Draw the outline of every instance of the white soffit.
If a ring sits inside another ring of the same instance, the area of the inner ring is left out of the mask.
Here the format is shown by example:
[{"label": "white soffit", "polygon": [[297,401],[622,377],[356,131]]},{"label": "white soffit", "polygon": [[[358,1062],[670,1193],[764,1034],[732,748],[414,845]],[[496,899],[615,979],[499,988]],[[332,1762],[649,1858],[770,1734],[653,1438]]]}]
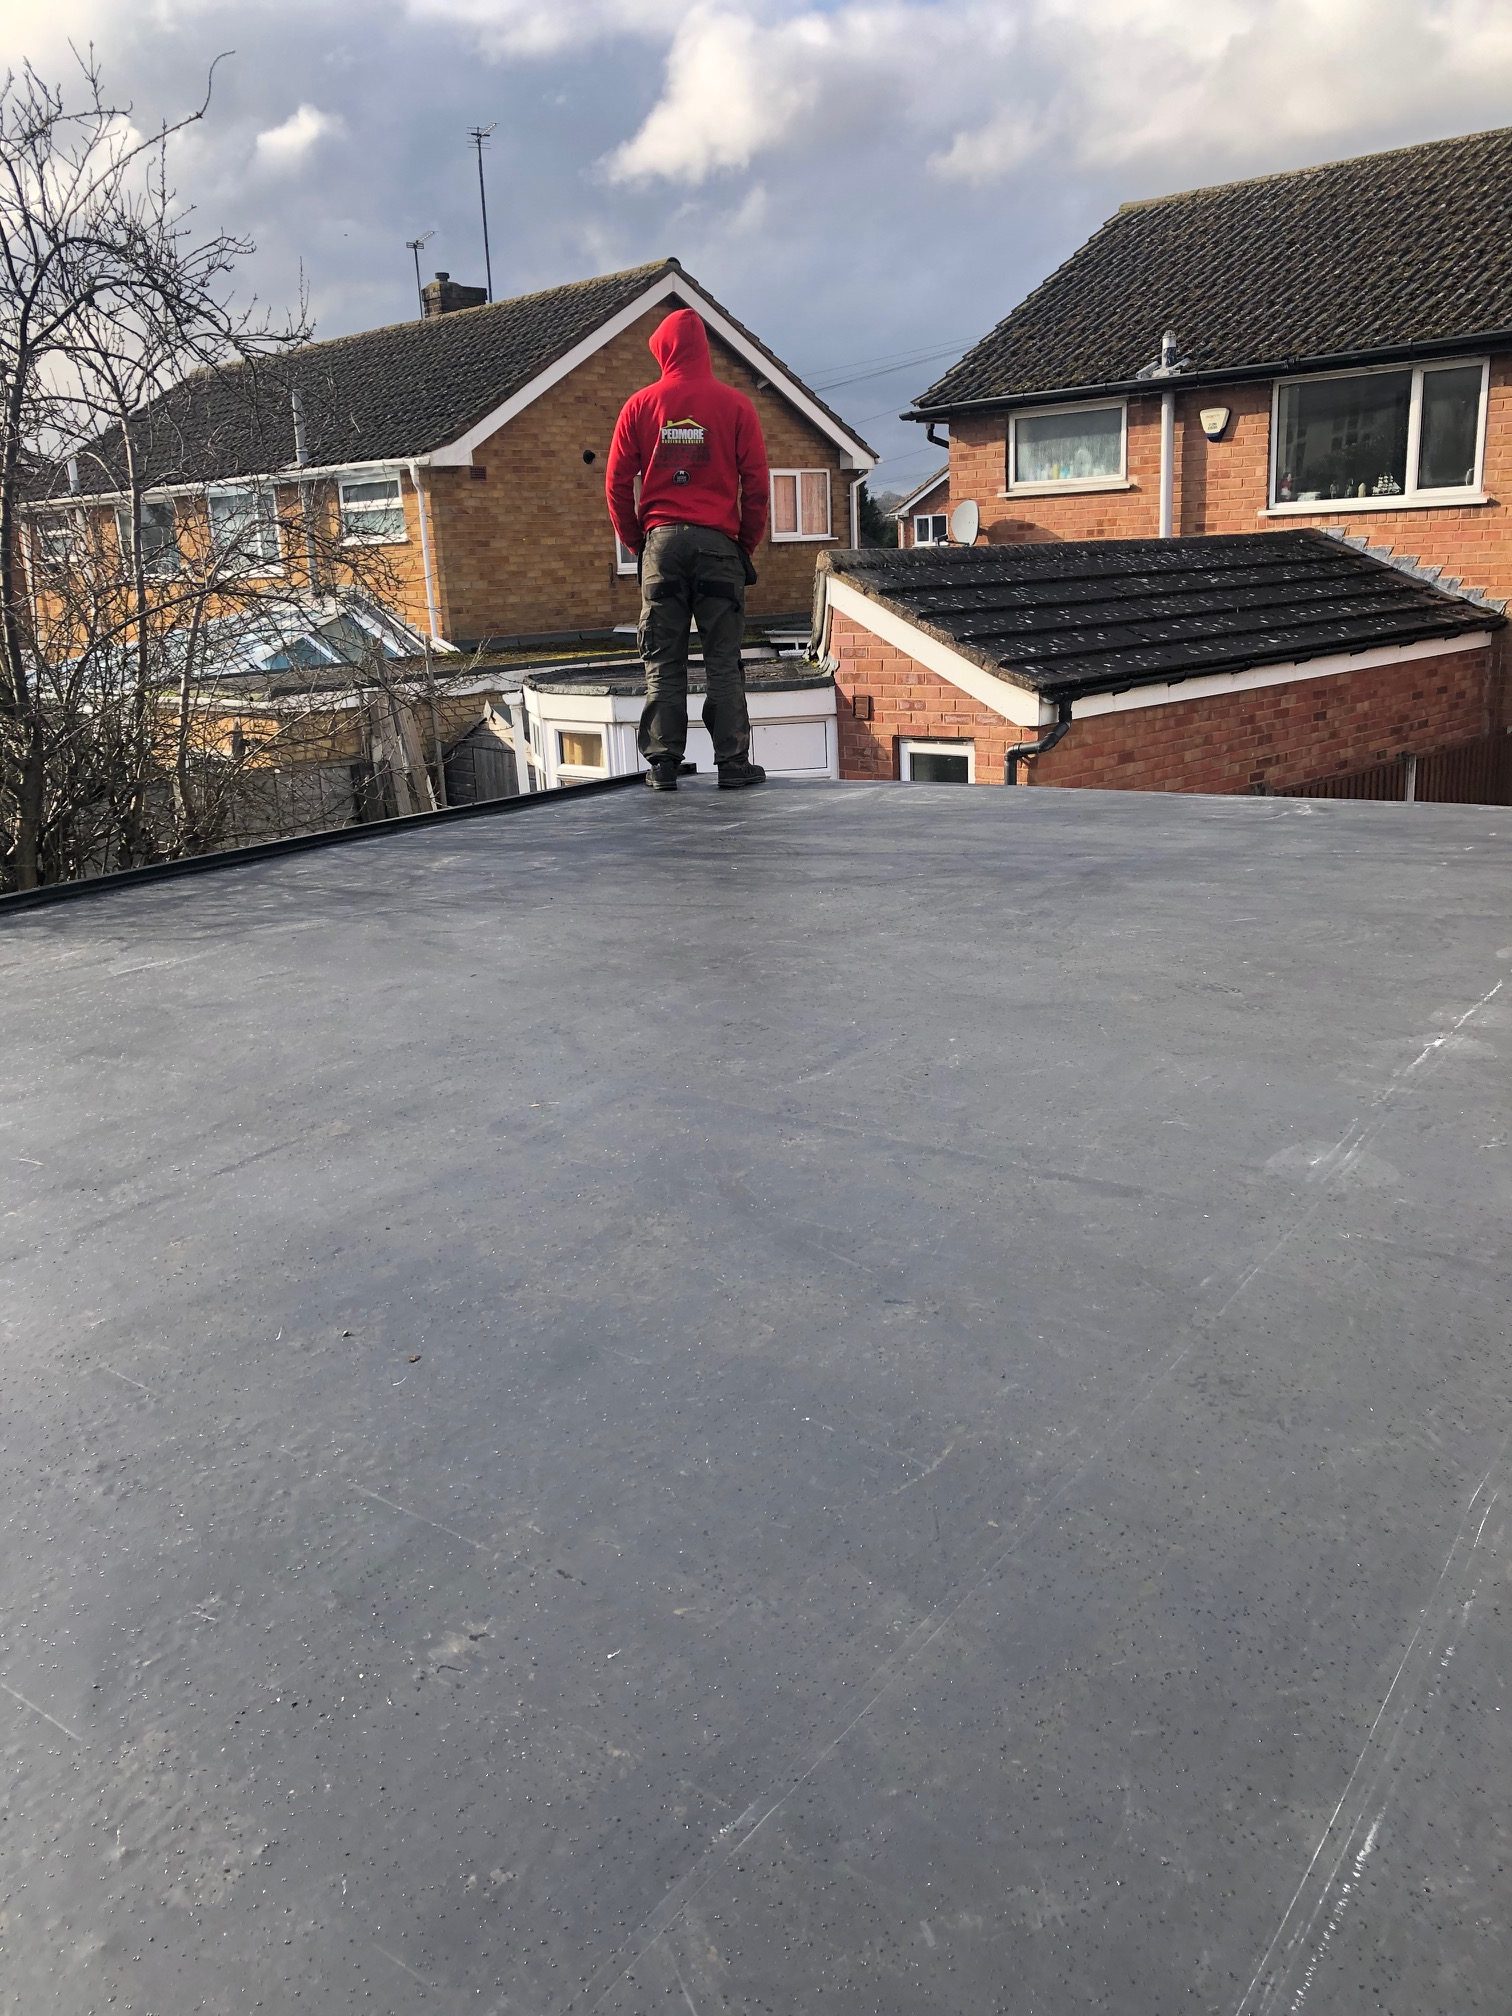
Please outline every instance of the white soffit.
[{"label": "white soffit", "polygon": [[478,446],[660,302],[677,295],[698,313],[702,320],[766,382],[840,449],[843,466],[867,472],[877,461],[861,442],[830,417],[813,398],[712,305],[682,272],[672,271],[657,281],[457,439],[419,459],[434,466],[466,466]]},{"label": "white soffit", "polygon": [[1448,638],[1430,639],[1226,673],[1219,673],[1080,698],[1073,704],[1073,719],[1081,720],[1103,715],[1203,699],[1442,656],[1489,644],[1491,631],[1475,631]]}]

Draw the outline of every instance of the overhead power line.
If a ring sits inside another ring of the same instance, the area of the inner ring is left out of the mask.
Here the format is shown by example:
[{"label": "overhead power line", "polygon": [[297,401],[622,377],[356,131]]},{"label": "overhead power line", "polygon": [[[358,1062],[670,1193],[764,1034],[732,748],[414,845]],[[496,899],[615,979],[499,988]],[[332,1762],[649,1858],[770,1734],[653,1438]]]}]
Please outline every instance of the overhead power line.
[{"label": "overhead power line", "polygon": [[853,384],[897,374],[904,370],[911,369],[940,358],[960,355],[960,346],[953,344],[947,347],[924,352],[890,365],[871,370],[858,372],[846,377],[817,382],[812,389],[822,392]]}]

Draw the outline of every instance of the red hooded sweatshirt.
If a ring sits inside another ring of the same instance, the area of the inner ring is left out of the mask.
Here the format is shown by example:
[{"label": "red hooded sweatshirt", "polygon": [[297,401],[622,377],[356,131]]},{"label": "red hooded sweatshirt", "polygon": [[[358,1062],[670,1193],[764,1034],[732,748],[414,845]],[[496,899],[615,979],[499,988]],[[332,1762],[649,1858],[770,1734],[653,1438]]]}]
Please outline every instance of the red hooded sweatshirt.
[{"label": "red hooded sweatshirt", "polygon": [[[647,531],[660,524],[686,522],[719,530],[752,554],[766,530],[769,507],[768,465],[759,419],[751,399],[714,376],[704,324],[693,310],[679,309],[665,317],[648,343],[662,374],[658,382],[633,394],[620,414],[611,445],[606,474],[607,505],[617,535],[627,549],[638,553]],[[641,480],[638,512],[634,495],[637,476]]]}]

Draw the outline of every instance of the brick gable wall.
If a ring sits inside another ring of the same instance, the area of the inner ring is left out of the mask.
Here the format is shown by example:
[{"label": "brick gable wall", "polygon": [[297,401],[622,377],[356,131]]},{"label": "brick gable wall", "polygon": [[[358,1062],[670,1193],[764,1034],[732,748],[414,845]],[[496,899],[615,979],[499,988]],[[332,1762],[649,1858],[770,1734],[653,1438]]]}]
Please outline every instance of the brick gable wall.
[{"label": "brick gable wall", "polygon": [[898,543],[904,547],[911,547],[915,544],[914,531],[914,519],[916,515],[949,513],[951,507],[948,477],[916,501],[905,518],[899,521],[901,536]]},{"label": "brick gable wall", "polygon": [[[1076,722],[1056,749],[1024,766],[1024,775],[1036,785],[1228,794],[1293,786],[1393,758],[1407,749],[1422,756],[1483,735],[1494,726],[1491,647],[1482,646],[1326,677],[1103,715]],[[833,617],[830,653],[839,662],[836,674],[840,776],[852,780],[896,778],[899,774],[900,739],[973,740],[977,783],[1002,784],[1006,750],[1037,735],[1008,722],[848,616]],[[870,703],[871,719],[857,718],[856,698]]]},{"label": "brick gable wall", "polygon": [[[1314,525],[1368,538],[1373,545],[1444,568],[1444,572],[1499,599],[1512,598],[1512,354],[1491,358],[1483,489],[1490,501],[1486,504],[1267,516],[1272,388],[1268,382],[1197,388],[1177,394],[1174,529],[1178,534],[1217,534]],[[1160,397],[1140,394],[1128,401],[1128,490],[1005,497],[1007,414],[957,414],[951,421],[951,496],[978,501],[987,543],[1157,536]],[[1198,421],[1201,408],[1227,406],[1232,416],[1220,441],[1208,442]]]},{"label": "brick gable wall", "polygon": [[[475,459],[486,473],[480,481],[470,469],[434,470],[427,476],[446,636],[455,640],[635,623],[640,610],[636,577],[615,572],[614,541],[604,501],[605,462],[614,426],[624,399],[657,376],[646,342],[669,308],[662,302],[594,354],[478,448]],[[831,539],[821,542],[765,542],[755,557],[760,579],[747,598],[753,615],[806,612],[812,602],[814,565],[820,550],[849,544],[850,481],[835,445],[775,393],[710,332],[715,373],[751,396],[758,408],[772,467],[827,468],[831,473]]]}]

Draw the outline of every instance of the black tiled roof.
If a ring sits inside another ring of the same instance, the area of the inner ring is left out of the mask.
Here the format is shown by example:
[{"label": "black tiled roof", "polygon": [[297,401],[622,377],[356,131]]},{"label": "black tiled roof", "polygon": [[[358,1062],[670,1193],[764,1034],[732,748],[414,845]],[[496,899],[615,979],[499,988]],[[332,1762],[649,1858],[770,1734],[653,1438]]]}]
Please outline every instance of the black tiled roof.
[{"label": "black tiled roof", "polygon": [[[679,274],[788,377],[794,375],[676,262],[666,260],[427,320],[418,319],[306,345],[277,358],[196,373],[143,410],[136,425],[138,448],[153,484],[194,483],[288,469],[295,461],[292,392],[300,390],[305,420],[307,465],[404,460],[454,441],[669,273]],[[120,483],[118,442],[110,435],[80,456],[80,488],[87,492],[113,489]],[[809,393],[840,428],[846,424]]]},{"label": "black tiled roof", "polygon": [[1128,382],[1157,355],[1162,331],[1172,329],[1192,370],[1201,373],[1398,351],[1512,330],[1512,127],[1127,205],[914,404],[919,412],[938,412],[963,403]]},{"label": "black tiled roof", "polygon": [[999,547],[841,550],[820,557],[820,572],[838,577],[1003,679],[1053,700],[1501,627],[1505,619],[1493,607],[1445,592],[1317,530],[1285,530],[1214,537],[1020,544]]}]

